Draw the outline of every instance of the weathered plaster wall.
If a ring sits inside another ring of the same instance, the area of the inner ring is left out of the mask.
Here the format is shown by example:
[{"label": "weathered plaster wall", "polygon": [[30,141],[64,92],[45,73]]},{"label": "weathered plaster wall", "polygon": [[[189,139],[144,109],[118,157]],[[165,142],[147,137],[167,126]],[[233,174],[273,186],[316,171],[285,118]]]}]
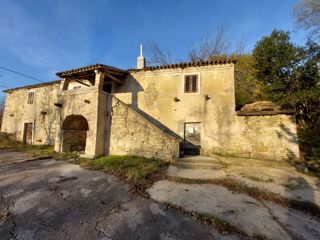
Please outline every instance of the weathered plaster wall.
[{"label": "weathered plaster wall", "polygon": [[[61,125],[66,117],[72,115],[78,115],[83,116],[87,120],[89,129],[87,133],[85,153],[88,157],[95,157],[100,156],[105,154],[105,140],[106,116],[106,107],[107,95],[96,87],[87,87],[89,88],[84,88],[62,91],[58,101],[63,105],[60,111],[61,120],[60,125]],[[62,151],[62,139],[63,133],[61,132],[56,135],[55,151]]]},{"label": "weathered plaster wall", "polygon": [[[35,88],[27,89],[25,88],[6,93],[6,98],[5,107],[1,129],[2,132],[6,132],[12,134],[15,139],[19,141],[23,141],[23,135],[24,123],[33,123],[33,144],[53,144],[56,130],[56,124],[58,116],[55,107],[53,105],[57,98],[57,93],[60,85],[58,84]],[[34,104],[27,104],[28,94],[29,91],[34,91]]]},{"label": "weathered plaster wall", "polygon": [[[115,95],[126,103],[131,104],[133,108],[138,108],[159,121],[183,137],[184,126],[184,122],[204,122],[207,117],[210,122],[210,115],[218,116],[221,112],[231,120],[229,116],[234,115],[234,73],[233,64],[224,64],[218,65],[198,67],[193,67],[182,69],[168,69],[152,71],[144,71],[134,72],[126,80],[124,85],[115,90]],[[200,84],[200,89],[199,93],[184,93],[184,74],[199,74]],[[212,98],[205,101],[205,94]],[[175,97],[179,99],[179,102],[173,101]]]},{"label": "weathered plaster wall", "polygon": [[[115,90],[115,95],[123,101],[160,122],[182,137],[184,133],[184,123],[189,122],[197,122],[201,123],[201,153],[204,155],[210,155],[214,153],[231,154],[239,156],[278,159],[299,156],[295,125],[290,116],[280,115],[269,117],[243,117],[237,116],[235,109],[234,68],[234,64],[217,65],[185,68],[183,69],[166,69],[150,71],[150,70],[134,72],[125,80],[125,84]],[[200,89],[199,93],[184,93],[183,88],[184,74],[198,74],[200,81]],[[286,132],[285,128],[291,129],[292,137],[285,136]],[[180,101],[174,101],[175,97]],[[278,137],[282,134],[285,137]]]},{"label": "weathered plaster wall", "polygon": [[163,131],[127,105],[115,98],[112,99],[112,107],[110,143],[110,154],[119,155],[136,155],[150,158],[151,157],[163,159],[169,161],[171,161],[179,157],[179,140],[176,138]]},{"label": "weathered plaster wall", "polygon": [[202,149],[201,153],[204,155],[209,155],[216,153],[231,155],[241,157],[258,158],[278,160],[287,159],[299,159],[299,151],[296,125],[294,116],[289,115],[279,114],[280,115],[262,116],[236,116],[235,122],[229,126],[230,133],[228,141],[221,141],[213,136],[218,136],[218,132],[212,131],[212,129],[208,129],[206,136],[202,141]]}]

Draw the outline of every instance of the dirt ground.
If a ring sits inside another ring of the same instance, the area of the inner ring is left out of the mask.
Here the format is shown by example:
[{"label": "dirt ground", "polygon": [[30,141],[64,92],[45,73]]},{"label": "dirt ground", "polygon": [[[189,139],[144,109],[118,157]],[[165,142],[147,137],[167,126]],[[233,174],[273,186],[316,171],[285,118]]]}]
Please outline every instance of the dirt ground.
[{"label": "dirt ground", "polygon": [[170,210],[154,201],[135,196],[128,191],[128,186],[119,182],[112,176],[100,172],[86,170],[76,165],[50,159],[23,162],[27,157],[23,153],[5,152],[0,152],[0,191],[1,195],[0,214],[0,233],[1,239],[120,239],[159,239],[163,240],[186,239],[238,239],[238,236],[223,236],[211,228],[177,211]]}]

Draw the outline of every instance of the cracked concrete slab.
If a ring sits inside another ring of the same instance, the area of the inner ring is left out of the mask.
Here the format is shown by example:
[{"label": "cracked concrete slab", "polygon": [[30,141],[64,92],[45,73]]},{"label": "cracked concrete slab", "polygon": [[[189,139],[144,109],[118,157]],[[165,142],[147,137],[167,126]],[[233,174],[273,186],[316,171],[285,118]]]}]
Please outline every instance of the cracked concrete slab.
[{"label": "cracked concrete slab", "polygon": [[15,153],[0,152],[0,192],[2,196],[0,203],[1,209],[7,209],[10,214],[4,221],[0,221],[0,233],[1,239],[83,239],[173,239],[177,240],[194,239],[239,239],[238,235],[231,235],[223,236],[213,229],[177,211],[170,210],[150,199],[145,199],[129,193],[127,185],[121,183],[114,177],[101,172],[86,170],[76,165],[50,159],[27,162],[13,163],[9,160],[15,158]]},{"label": "cracked concrete slab", "polygon": [[168,176],[172,176],[184,178],[195,179],[209,179],[222,178],[226,176],[226,173],[222,170],[201,169],[189,169],[179,168],[174,166],[170,166],[167,171],[166,174]]},{"label": "cracked concrete slab", "polygon": [[211,184],[186,184],[167,181],[163,180],[156,183],[150,188],[147,191],[154,200],[161,202],[169,203],[180,206],[188,211],[200,213],[220,217],[233,225],[249,234],[252,238],[257,235],[262,235],[270,239],[280,239],[278,240],[290,239],[294,236],[300,236],[304,239],[318,239],[320,231],[320,222],[313,217],[307,214],[278,206],[274,204],[259,201],[245,194],[234,193],[223,187]]}]

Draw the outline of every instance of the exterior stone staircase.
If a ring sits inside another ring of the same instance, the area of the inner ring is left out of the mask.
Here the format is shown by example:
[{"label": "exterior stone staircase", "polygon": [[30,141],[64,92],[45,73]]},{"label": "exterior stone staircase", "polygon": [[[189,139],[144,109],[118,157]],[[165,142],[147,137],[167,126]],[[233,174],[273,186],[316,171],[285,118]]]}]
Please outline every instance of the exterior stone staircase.
[{"label": "exterior stone staircase", "polygon": [[212,157],[196,156],[184,156],[186,157],[179,158],[178,165],[179,168],[190,169],[205,169],[218,170],[223,168],[223,163],[222,165],[221,161],[216,158]]}]

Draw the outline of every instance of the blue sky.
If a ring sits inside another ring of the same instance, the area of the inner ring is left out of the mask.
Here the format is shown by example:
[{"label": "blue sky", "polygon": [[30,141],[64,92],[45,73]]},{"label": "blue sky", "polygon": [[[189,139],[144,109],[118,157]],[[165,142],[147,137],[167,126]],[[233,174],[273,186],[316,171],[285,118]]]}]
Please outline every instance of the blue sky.
[{"label": "blue sky", "polygon": [[[295,29],[292,15],[293,7],[297,0],[190,0],[150,0],[146,1],[128,0],[31,0],[0,0],[0,66],[15,70],[45,81],[56,80],[55,72],[94,63],[101,63],[121,68],[128,68],[135,67],[140,43],[146,44],[152,41],[157,42],[162,49],[170,49],[175,60],[186,60],[188,51],[192,45],[199,43],[201,36],[207,32],[213,36],[218,26],[224,26],[231,45],[241,38],[246,39],[246,51],[251,51],[257,40],[271,32],[275,28],[292,31],[292,40],[300,45],[305,42],[304,33]],[[0,90],[28,84],[36,84],[36,81],[10,73],[0,69]]]}]

